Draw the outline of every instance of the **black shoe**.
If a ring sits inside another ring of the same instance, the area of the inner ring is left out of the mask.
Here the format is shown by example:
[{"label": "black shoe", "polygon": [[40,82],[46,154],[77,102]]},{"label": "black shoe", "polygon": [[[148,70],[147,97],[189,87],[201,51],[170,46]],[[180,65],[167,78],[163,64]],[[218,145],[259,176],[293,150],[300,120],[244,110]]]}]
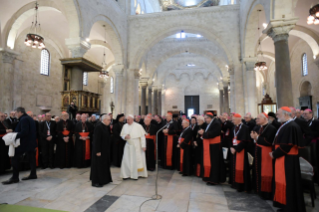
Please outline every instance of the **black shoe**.
[{"label": "black shoe", "polygon": [[43,166],[42,169],[44,169],[49,168],[47,166]]},{"label": "black shoe", "polygon": [[37,176],[27,176],[29,177],[25,177],[21,179],[25,181],[26,180],[28,180],[37,179]]},{"label": "black shoe", "polygon": [[9,180],[2,182],[3,185],[7,185],[15,183],[18,183],[19,181],[19,179],[14,179],[10,178]]},{"label": "black shoe", "polygon": [[103,185],[99,184],[92,184],[93,187],[99,187],[97,188],[103,187]]},{"label": "black shoe", "polygon": [[212,186],[217,185],[209,182],[208,182],[207,181],[207,185]]},{"label": "black shoe", "polygon": [[50,166],[50,169],[54,169],[54,167],[52,166]]}]

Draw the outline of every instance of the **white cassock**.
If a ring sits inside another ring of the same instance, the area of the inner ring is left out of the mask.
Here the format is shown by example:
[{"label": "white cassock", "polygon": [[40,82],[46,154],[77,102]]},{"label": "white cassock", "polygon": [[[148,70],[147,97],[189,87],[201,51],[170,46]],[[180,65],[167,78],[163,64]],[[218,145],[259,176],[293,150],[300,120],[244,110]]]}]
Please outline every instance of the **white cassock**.
[{"label": "white cassock", "polygon": [[[139,123],[133,122],[131,125],[127,124],[124,125],[121,132],[121,137],[125,140],[127,141],[124,149],[123,160],[122,158],[120,177],[123,178],[127,178],[138,179],[138,177],[146,177],[148,176],[146,164],[145,153],[142,148],[146,148],[146,143],[145,134],[147,134],[144,129]],[[125,136],[129,134],[131,139],[125,139]]]}]

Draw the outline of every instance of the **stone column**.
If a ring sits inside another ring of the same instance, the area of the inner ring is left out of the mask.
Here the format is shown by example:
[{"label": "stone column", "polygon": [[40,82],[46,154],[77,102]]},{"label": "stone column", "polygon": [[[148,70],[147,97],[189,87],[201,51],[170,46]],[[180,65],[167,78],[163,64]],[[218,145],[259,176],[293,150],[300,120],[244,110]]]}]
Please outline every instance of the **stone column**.
[{"label": "stone column", "polygon": [[79,90],[83,90],[83,70],[77,67],[73,67],[71,71],[71,77],[70,86],[70,90],[78,91]]},{"label": "stone column", "polygon": [[224,111],[224,105],[223,101],[224,101],[223,95],[223,91],[221,88],[219,91],[219,95],[220,99],[219,97],[220,101],[220,113],[221,115]]},{"label": "stone column", "polygon": [[139,95],[138,88],[139,74],[139,70],[137,69],[129,69],[127,72],[127,80],[126,87],[127,85],[126,96],[126,114],[138,115],[139,100],[138,95]]},{"label": "stone column", "polygon": [[245,102],[247,106],[247,111],[244,112],[250,112],[254,118],[255,117],[257,116],[257,106],[256,79],[256,74],[254,69],[256,61],[256,58],[246,58],[245,60],[244,58],[245,68],[246,66],[245,75],[246,80],[245,87]]},{"label": "stone column", "polygon": [[162,113],[162,93],[160,89],[158,92],[158,115],[160,115],[161,117]]},{"label": "stone column", "polygon": [[148,89],[148,113],[152,113],[152,89],[150,86]]},{"label": "stone column", "polygon": [[153,88],[153,112],[154,114],[158,114],[158,107],[157,104],[158,106],[157,97],[157,89]]},{"label": "stone column", "polygon": [[146,93],[147,83],[141,83],[141,115],[146,115]]},{"label": "stone column", "polygon": [[267,27],[263,32],[274,40],[275,50],[276,71],[275,73],[276,81],[276,85],[277,107],[279,108],[283,106],[293,106],[292,82],[290,61],[288,41],[289,31],[294,28],[298,20],[299,19],[294,18],[288,19],[271,20]]},{"label": "stone column", "polygon": [[103,79],[99,79],[99,94],[101,95],[100,98],[101,102],[100,113],[108,112],[106,103],[106,99],[108,98],[106,94],[107,94],[106,88],[106,84],[107,82]]},{"label": "stone column", "polygon": [[9,113],[10,111],[14,109],[13,106],[13,102],[14,72],[14,61],[18,55],[18,54],[11,50],[10,50],[2,49],[4,50],[0,50],[0,76],[1,74],[0,81],[0,99],[1,97],[0,106],[0,111]]},{"label": "stone column", "polygon": [[76,38],[69,38],[65,39],[65,43],[68,48],[69,49],[71,54],[70,57],[75,58],[79,57],[83,57],[86,52],[91,48],[91,44],[84,39],[85,38],[78,37]]},{"label": "stone column", "polygon": [[234,98],[235,100],[234,91],[235,87],[234,78],[234,69],[232,68],[229,69],[230,83],[230,99],[229,97],[230,103],[229,101],[230,105],[230,112],[234,112],[235,111],[235,107]]},{"label": "stone column", "polygon": [[114,99],[115,97],[114,103],[115,107],[114,110],[114,114],[115,116],[120,113],[123,113],[123,94],[124,96],[123,70],[124,66],[122,65],[116,65],[112,67],[114,74],[115,72],[114,87]]},{"label": "stone column", "polygon": [[228,82],[224,82],[223,85],[223,89],[224,93],[223,91],[224,97],[223,102],[224,108],[224,112],[229,113],[229,104],[228,89]]}]

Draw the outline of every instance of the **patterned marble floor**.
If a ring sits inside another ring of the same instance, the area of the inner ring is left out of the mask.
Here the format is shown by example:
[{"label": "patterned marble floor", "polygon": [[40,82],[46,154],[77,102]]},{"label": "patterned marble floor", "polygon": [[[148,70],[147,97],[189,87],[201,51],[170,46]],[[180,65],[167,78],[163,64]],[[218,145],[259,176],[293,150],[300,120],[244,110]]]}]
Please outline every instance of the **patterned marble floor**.
[{"label": "patterned marble floor", "polygon": [[[154,211],[161,212],[212,212],[216,211],[221,212],[250,211],[258,212],[275,211],[277,210],[271,206],[271,201],[265,201],[253,194],[239,193],[229,187],[230,185],[208,186],[196,177],[182,177],[177,171],[161,170],[160,171],[158,192],[164,197],[160,200],[153,200],[147,201],[154,193],[155,185],[154,187],[155,172],[149,172],[150,177],[143,179],[122,181],[119,177],[120,168],[112,168],[113,183],[107,185],[102,188],[92,188],[89,179],[90,169],[54,169],[38,170],[38,179],[5,186],[0,184],[0,203],[16,204],[44,208],[76,212],[116,212],[130,212],[137,211],[150,212]],[[316,208],[311,207],[309,195],[305,195],[306,205],[309,212],[319,211],[319,200],[315,201]],[[4,181],[10,177],[10,173],[0,176],[0,181]],[[27,175],[29,172],[22,172],[20,177]]]}]

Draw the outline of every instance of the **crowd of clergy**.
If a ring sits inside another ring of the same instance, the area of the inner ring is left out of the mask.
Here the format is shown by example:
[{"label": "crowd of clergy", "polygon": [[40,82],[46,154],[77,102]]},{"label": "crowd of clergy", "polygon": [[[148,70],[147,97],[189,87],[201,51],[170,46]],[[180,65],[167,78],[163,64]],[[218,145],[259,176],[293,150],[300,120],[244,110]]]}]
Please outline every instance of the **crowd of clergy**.
[{"label": "crowd of clergy", "polygon": [[[255,192],[262,198],[266,200],[273,200],[274,206],[280,208],[279,211],[300,212],[306,211],[304,200],[299,159],[299,153],[309,148],[309,163],[314,167],[318,167],[319,161],[318,153],[319,149],[319,120],[313,116],[313,112],[309,109],[303,111],[290,107],[282,107],[275,113],[261,113],[254,119],[249,112],[243,116],[237,113],[224,113],[219,116],[210,112],[200,115],[194,115],[188,118],[184,115],[168,113],[163,117],[151,114],[126,118],[124,114],[118,114],[115,120],[111,114],[101,114],[98,120],[95,115],[81,114],[74,114],[74,119],[69,118],[71,114],[63,111],[60,117],[56,116],[53,119],[50,113],[37,116],[30,111],[26,113],[35,121],[37,136],[36,165],[42,169],[51,168],[83,168],[91,166],[91,178],[93,186],[100,187],[112,181],[110,166],[121,167],[125,147],[131,133],[123,133],[123,127],[129,118],[145,129],[140,131],[145,133],[145,144],[140,146],[145,153],[139,160],[147,161],[145,169],[153,172],[156,168],[156,158],[160,159],[159,166],[164,169],[177,170],[184,176],[198,176],[209,186],[215,186],[222,183],[228,183],[239,192]],[[12,111],[7,118],[5,113],[0,113],[0,137],[15,130],[20,121],[15,116],[15,111]],[[0,174],[11,168],[8,148],[1,139],[0,146]],[[139,172],[145,172],[142,167],[137,166],[137,176],[130,178],[147,177]],[[27,167],[25,154],[20,161],[20,170]],[[316,168],[314,179],[319,179]],[[125,131],[132,131],[128,127]],[[122,177],[126,179],[131,177]]]}]

